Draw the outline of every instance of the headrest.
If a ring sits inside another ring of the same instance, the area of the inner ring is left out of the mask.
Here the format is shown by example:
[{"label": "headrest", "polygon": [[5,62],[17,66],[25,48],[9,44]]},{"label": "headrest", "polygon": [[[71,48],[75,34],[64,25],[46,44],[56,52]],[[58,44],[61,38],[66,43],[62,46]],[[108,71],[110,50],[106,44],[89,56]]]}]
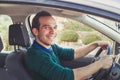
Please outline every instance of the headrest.
[{"label": "headrest", "polygon": [[30,39],[29,41],[29,36],[27,30],[25,26],[21,24],[13,24],[9,26],[9,44],[12,45],[16,45],[24,47],[28,47],[29,45]]},{"label": "headrest", "polygon": [[0,36],[0,52],[1,52],[3,48],[3,44]]}]

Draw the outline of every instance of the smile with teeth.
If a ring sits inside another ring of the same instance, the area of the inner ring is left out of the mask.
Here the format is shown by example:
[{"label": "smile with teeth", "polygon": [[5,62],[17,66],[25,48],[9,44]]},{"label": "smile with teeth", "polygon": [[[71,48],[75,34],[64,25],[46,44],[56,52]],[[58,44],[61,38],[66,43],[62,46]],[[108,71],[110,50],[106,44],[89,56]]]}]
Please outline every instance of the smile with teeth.
[{"label": "smile with teeth", "polygon": [[53,40],[54,38],[54,36],[48,36],[48,39]]}]

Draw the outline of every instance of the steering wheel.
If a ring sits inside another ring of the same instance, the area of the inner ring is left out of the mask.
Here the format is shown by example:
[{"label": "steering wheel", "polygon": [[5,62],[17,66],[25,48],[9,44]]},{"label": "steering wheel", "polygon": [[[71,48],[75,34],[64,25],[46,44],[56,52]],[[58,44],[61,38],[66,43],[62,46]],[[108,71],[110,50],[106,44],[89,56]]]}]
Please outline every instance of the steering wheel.
[{"label": "steering wheel", "polygon": [[[100,70],[92,76],[92,80],[108,80],[106,79],[108,75],[110,72],[111,68],[107,69],[102,69]],[[91,61],[93,62],[99,59],[100,59],[100,55],[103,50],[101,47],[97,52],[96,55],[95,55],[93,60]],[[109,46],[108,45],[107,50],[108,50],[107,55],[110,55],[111,54],[111,50]]]},{"label": "steering wheel", "polygon": [[[103,50],[104,49],[100,48],[95,55],[93,60],[90,62],[92,63],[97,60],[100,59],[100,55]],[[107,51],[108,49],[107,55],[111,55],[111,51],[110,46],[107,46]]]}]

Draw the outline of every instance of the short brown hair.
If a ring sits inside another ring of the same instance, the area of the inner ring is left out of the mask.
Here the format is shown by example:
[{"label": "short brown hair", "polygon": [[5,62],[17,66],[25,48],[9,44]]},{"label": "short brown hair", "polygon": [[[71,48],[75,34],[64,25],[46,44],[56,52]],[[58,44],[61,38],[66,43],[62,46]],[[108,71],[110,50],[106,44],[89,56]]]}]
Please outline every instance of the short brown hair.
[{"label": "short brown hair", "polygon": [[51,14],[45,11],[40,11],[42,12],[38,12],[33,19],[32,24],[32,28],[39,28],[40,25],[39,20],[40,17],[49,16],[53,16]]}]

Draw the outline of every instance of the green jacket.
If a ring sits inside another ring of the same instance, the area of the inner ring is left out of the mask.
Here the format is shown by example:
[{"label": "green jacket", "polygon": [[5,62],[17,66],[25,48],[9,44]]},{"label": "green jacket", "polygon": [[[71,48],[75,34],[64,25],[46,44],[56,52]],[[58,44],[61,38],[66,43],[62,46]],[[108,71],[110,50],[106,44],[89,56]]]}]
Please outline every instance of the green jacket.
[{"label": "green jacket", "polygon": [[74,50],[72,49],[62,48],[58,46],[55,44],[56,45],[52,45],[52,48],[53,50],[49,52],[47,52],[43,50],[38,48],[37,46],[33,45],[29,48],[25,57],[25,64],[28,69],[31,73],[33,77],[33,80],[74,80],[73,70],[72,69],[61,66],[60,61],[58,60],[62,59],[66,60],[70,60],[74,59]]}]

